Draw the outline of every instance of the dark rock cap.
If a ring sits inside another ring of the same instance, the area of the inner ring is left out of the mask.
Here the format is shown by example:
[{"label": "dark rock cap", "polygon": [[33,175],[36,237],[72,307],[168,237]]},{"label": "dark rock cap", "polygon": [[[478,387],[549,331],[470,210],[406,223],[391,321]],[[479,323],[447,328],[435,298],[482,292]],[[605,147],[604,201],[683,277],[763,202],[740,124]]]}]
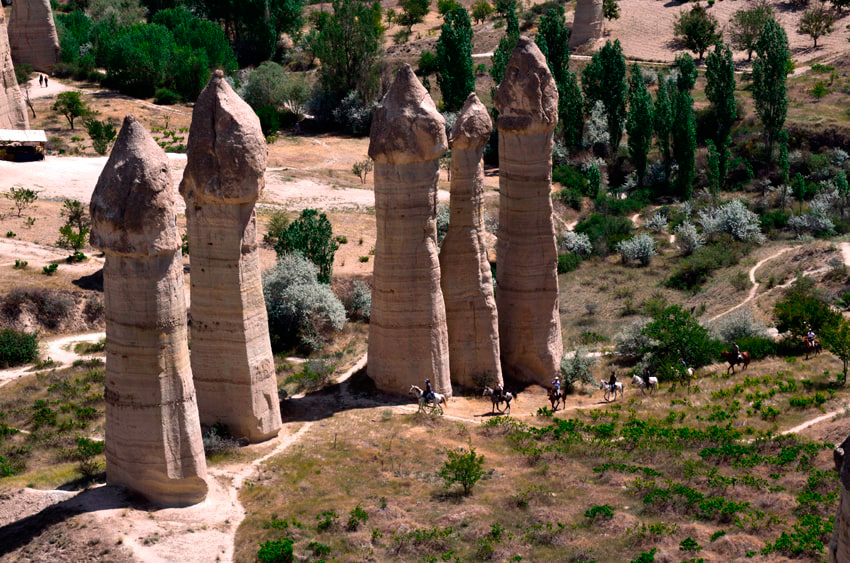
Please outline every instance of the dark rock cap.
[{"label": "dark rock cap", "polygon": [[492,131],[492,122],[486,108],[480,101],[475,93],[471,93],[466,100],[458,116],[449,138],[451,147],[460,149],[481,147],[487,143]]},{"label": "dark rock cap", "polygon": [[500,113],[498,120],[498,128],[502,130],[522,132],[530,134],[554,130],[558,120],[558,96],[557,87],[542,53],[534,42],[528,38],[520,37],[505,70],[504,78],[497,90],[495,97],[495,104]]}]

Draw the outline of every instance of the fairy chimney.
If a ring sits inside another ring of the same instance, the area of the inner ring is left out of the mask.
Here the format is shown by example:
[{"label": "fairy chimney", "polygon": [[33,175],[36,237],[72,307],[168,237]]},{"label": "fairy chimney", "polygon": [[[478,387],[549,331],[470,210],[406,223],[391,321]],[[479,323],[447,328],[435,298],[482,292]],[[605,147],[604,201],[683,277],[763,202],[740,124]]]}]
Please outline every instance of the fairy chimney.
[{"label": "fairy chimney", "polygon": [[828,548],[829,562],[834,563],[842,563],[850,561],[850,460],[846,454],[850,451],[850,436],[841,444],[834,449],[834,454],[835,467],[839,474],[840,484],[840,492],[839,503],[834,521],[834,531]]},{"label": "fairy chimney", "polygon": [[233,435],[256,443],[278,435],[282,422],[260,270],[255,204],[264,187],[267,147],[257,116],[227,83],[221,71],[217,71],[195,102],[187,150],[187,163],[179,190],[185,200],[191,269],[192,364],[201,420],[206,425],[224,423]]},{"label": "fairy chimney", "polygon": [[9,25],[9,39],[13,59],[16,64],[26,63],[31,65],[37,71],[49,73],[53,67],[60,59],[60,46],[51,8],[50,0],[14,0]]},{"label": "fairy chimney", "polygon": [[603,37],[604,25],[603,0],[577,0],[575,11],[574,20],[569,39],[569,48],[574,49],[580,46],[592,46],[595,42]]},{"label": "fairy chimney", "polygon": [[449,141],[451,148],[451,179],[450,224],[440,250],[441,285],[445,304],[449,343],[449,354],[452,383],[469,388],[477,388],[502,382],[499,347],[498,320],[490,266],[487,256],[482,215],[483,181],[483,151],[492,131],[492,123],[487,110],[473,92],[467,99],[450,134]]},{"label": "fairy chimney", "polygon": [[17,83],[13,66],[5,19],[5,11],[0,8],[0,129],[27,129],[29,125],[24,99]]},{"label": "fairy chimney", "polygon": [[176,203],[166,155],[138,120],[128,115],[96,185],[90,205],[92,221],[91,244],[105,253],[104,282],[107,345],[105,394],[106,406],[105,444],[107,482],[128,487],[160,505],[181,506],[201,502],[207,495],[206,467],[187,342],[187,325],[181,245],[177,229]]},{"label": "fairy chimney", "polygon": [[440,285],[440,268],[436,235],[436,208],[439,159],[447,150],[445,123],[427,92],[408,65],[403,65],[374,115],[370,136],[369,156],[375,161],[374,173],[377,238],[375,249],[372,302],[368,349],[368,373],[380,389],[397,392],[407,392],[411,384],[422,385],[424,378],[430,378],[435,391],[451,395],[448,343],[445,308]]},{"label": "fairy chimney", "polygon": [[558,303],[557,252],[552,214],[551,183],[553,132],[557,123],[558,93],[544,56],[531,39],[521,37],[518,42],[506,67],[505,76],[496,93],[495,102],[498,111],[500,170],[500,215],[497,245],[497,287],[496,294],[503,373],[523,381],[545,384],[558,372],[563,351]]}]

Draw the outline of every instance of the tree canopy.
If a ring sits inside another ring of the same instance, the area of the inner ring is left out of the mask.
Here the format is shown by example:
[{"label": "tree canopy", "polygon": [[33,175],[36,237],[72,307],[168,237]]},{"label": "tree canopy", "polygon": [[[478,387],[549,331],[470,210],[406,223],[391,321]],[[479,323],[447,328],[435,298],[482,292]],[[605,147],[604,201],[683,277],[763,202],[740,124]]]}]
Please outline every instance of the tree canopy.
[{"label": "tree canopy", "polygon": [[765,24],[756,46],[756,59],[753,64],[752,79],[752,93],[756,109],[765,131],[768,157],[772,158],[773,144],[784,125],[788,106],[786,83],[790,55],[787,37],[781,26],[772,19]]},{"label": "tree canopy", "polygon": [[582,85],[586,104],[591,105],[597,101],[602,101],[605,108],[611,153],[616,155],[621,139],[626,116],[626,101],[627,93],[625,60],[619,40],[613,42],[607,41],[604,47],[593,55],[591,62],[585,67],[582,73]]},{"label": "tree canopy", "polygon": [[720,38],[718,21],[705,7],[698,3],[689,9],[681,11],[674,25],[674,34],[682,41],[686,48],[698,54],[699,60],[702,61],[704,52]]},{"label": "tree canopy", "polygon": [[458,5],[446,15],[436,47],[438,68],[437,80],[441,91],[444,107],[448,111],[455,111],[459,110],[470,93],[474,91],[475,85],[475,79],[472,58],[472,39],[473,33],[468,13],[464,7]]}]

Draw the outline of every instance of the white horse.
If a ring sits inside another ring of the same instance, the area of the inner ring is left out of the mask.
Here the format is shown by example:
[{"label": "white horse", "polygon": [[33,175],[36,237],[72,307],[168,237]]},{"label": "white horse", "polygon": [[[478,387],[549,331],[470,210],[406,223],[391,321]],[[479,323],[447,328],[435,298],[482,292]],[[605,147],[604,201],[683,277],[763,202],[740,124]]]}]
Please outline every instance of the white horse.
[{"label": "white horse", "polygon": [[616,400],[618,394],[622,398],[624,391],[622,383],[618,381],[613,384],[613,390],[612,385],[605,381],[601,380],[599,382],[599,388],[603,390],[605,400],[608,401],[612,395],[615,400]]},{"label": "white horse", "polygon": [[443,414],[443,406],[448,406],[448,396],[434,392],[432,401],[425,398],[423,390],[419,387],[415,385],[410,385],[409,394],[417,395],[419,407],[418,411],[421,412],[428,408],[441,414]]},{"label": "white horse", "polygon": [[[643,392],[647,388],[643,379],[640,375],[634,374],[632,380],[632,384],[639,387]],[[654,392],[658,387],[658,378],[652,375],[649,379],[649,389],[650,393]]]}]

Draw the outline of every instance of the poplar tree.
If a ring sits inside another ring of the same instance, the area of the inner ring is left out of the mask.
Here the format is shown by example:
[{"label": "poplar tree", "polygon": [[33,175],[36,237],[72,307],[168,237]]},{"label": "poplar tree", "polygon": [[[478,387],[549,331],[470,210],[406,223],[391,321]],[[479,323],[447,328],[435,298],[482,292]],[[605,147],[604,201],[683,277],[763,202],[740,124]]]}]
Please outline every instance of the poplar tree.
[{"label": "poplar tree", "polygon": [[581,149],[583,141],[584,121],[583,108],[584,102],[576,73],[568,71],[563,93],[559,93],[559,121],[561,125],[565,145],[573,151]]},{"label": "poplar tree", "polygon": [[602,102],[605,107],[611,154],[616,157],[621,139],[626,116],[626,99],[627,95],[626,72],[626,63],[619,40],[613,42],[607,41],[604,47],[593,55],[591,62],[585,67],[582,73],[582,85],[586,104],[593,105],[597,100]]},{"label": "poplar tree", "polygon": [[446,15],[436,47],[436,53],[438,70],[437,79],[442,96],[445,111],[456,111],[460,109],[470,93],[474,91],[475,85],[474,69],[472,59],[472,41],[473,33],[468,13],[464,7],[458,4],[450,11]]},{"label": "poplar tree", "polygon": [[628,100],[629,104],[629,110],[626,127],[629,136],[628,143],[630,158],[637,172],[639,186],[642,186],[647,165],[647,156],[651,146],[653,125],[653,115],[652,100],[644,82],[640,69],[637,64],[633,64],[629,84]]},{"label": "poplar tree", "polygon": [[718,150],[719,166],[719,188],[725,187],[728,158],[724,158],[728,152],[732,125],[737,117],[737,110],[735,96],[735,86],[734,67],[731,50],[726,44],[716,43],[714,51],[710,51],[706,59],[706,95],[711,103],[716,123],[713,139]]},{"label": "poplar tree", "polygon": [[676,190],[678,195],[684,199],[689,200],[692,196],[695,167],[696,135],[696,126],[693,108],[693,99],[688,91],[675,93],[674,103],[672,136],[674,157],[678,166],[676,182]]},{"label": "poplar tree", "polygon": [[665,179],[669,182],[670,178],[671,164],[671,132],[673,124],[673,119],[672,96],[674,93],[672,85],[668,79],[665,77],[660,79],[654,105],[653,123],[656,136],[656,142],[663,159],[665,167]]},{"label": "poplar tree", "polygon": [[519,38],[520,33],[519,24],[516,13],[516,5],[512,0],[505,9],[506,27],[506,34],[500,41],[493,55],[490,73],[497,87],[502,81],[507,64]]},{"label": "poplar tree", "polygon": [[768,159],[772,160],[774,143],[785,122],[788,104],[786,82],[790,54],[787,37],[781,26],[773,20],[769,20],[764,26],[756,46],[756,59],[753,63],[752,80],[752,93],[756,110],[765,131]]}]

